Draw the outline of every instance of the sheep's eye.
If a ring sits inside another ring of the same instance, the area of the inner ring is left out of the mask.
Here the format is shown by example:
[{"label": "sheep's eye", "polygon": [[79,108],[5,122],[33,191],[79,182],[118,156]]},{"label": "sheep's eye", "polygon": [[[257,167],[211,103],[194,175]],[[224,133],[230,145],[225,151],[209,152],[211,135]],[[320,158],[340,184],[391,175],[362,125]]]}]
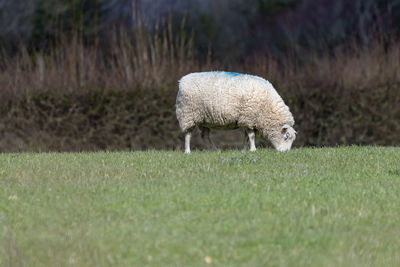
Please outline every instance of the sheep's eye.
[{"label": "sheep's eye", "polygon": [[288,131],[285,135],[285,140],[286,140],[290,137],[290,133]]}]

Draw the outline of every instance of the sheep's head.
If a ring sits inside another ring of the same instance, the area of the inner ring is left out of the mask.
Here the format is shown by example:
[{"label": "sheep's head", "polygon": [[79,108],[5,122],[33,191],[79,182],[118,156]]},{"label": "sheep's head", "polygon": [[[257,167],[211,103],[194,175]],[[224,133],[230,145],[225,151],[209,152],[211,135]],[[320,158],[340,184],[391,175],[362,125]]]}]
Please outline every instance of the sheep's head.
[{"label": "sheep's head", "polygon": [[292,144],[296,137],[297,132],[290,126],[286,124],[273,130],[269,135],[269,139],[274,147],[276,149],[281,152],[287,151],[291,149]]}]

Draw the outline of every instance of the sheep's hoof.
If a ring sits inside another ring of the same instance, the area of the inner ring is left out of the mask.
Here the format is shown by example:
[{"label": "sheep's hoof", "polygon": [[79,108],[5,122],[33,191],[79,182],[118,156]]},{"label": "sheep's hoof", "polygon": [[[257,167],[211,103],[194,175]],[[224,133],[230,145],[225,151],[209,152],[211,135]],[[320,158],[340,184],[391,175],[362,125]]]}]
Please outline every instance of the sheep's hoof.
[{"label": "sheep's hoof", "polygon": [[256,148],[252,148],[254,149],[250,149],[250,152],[255,152],[256,150]]},{"label": "sheep's hoof", "polygon": [[190,154],[192,152],[190,151],[185,151],[184,153],[186,154]]}]

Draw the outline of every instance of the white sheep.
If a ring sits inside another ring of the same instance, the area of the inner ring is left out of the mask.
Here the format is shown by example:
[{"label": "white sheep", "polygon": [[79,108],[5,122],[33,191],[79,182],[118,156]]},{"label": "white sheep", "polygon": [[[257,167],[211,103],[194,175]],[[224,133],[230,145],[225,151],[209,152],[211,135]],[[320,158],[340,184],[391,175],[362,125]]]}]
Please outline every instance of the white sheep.
[{"label": "white sheep", "polygon": [[215,149],[216,148],[209,136],[210,129],[232,129],[243,128],[250,142],[250,151],[255,151],[255,134],[258,133],[262,136],[269,139],[274,147],[279,151],[285,151],[290,150],[292,144],[296,137],[296,131],[292,128],[294,121],[292,114],[270,82],[258,76],[230,72],[215,71],[211,72],[201,72],[188,74],[180,79],[176,103],[176,114],[181,129],[185,134],[185,153],[190,153],[190,145],[191,133],[197,125],[202,132],[202,136],[207,138]]}]

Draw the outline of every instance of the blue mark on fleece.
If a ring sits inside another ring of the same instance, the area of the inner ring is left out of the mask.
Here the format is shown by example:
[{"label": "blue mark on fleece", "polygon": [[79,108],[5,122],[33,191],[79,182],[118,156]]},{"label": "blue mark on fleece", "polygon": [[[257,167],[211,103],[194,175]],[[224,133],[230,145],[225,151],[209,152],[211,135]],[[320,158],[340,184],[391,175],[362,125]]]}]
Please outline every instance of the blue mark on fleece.
[{"label": "blue mark on fleece", "polygon": [[215,73],[224,74],[228,76],[233,76],[233,77],[245,75],[246,74],[242,74],[234,72],[217,71],[212,71],[211,73]]},{"label": "blue mark on fleece", "polygon": [[242,75],[244,74],[240,74],[235,72],[222,72],[230,76],[235,76],[233,77],[237,76]]},{"label": "blue mark on fleece", "polygon": [[234,77],[239,76],[246,76],[250,78],[258,80],[268,84],[271,85],[269,81],[261,77],[253,75],[248,74],[244,74],[233,72],[217,71],[213,71],[210,73],[217,73],[224,74],[228,76]]}]

